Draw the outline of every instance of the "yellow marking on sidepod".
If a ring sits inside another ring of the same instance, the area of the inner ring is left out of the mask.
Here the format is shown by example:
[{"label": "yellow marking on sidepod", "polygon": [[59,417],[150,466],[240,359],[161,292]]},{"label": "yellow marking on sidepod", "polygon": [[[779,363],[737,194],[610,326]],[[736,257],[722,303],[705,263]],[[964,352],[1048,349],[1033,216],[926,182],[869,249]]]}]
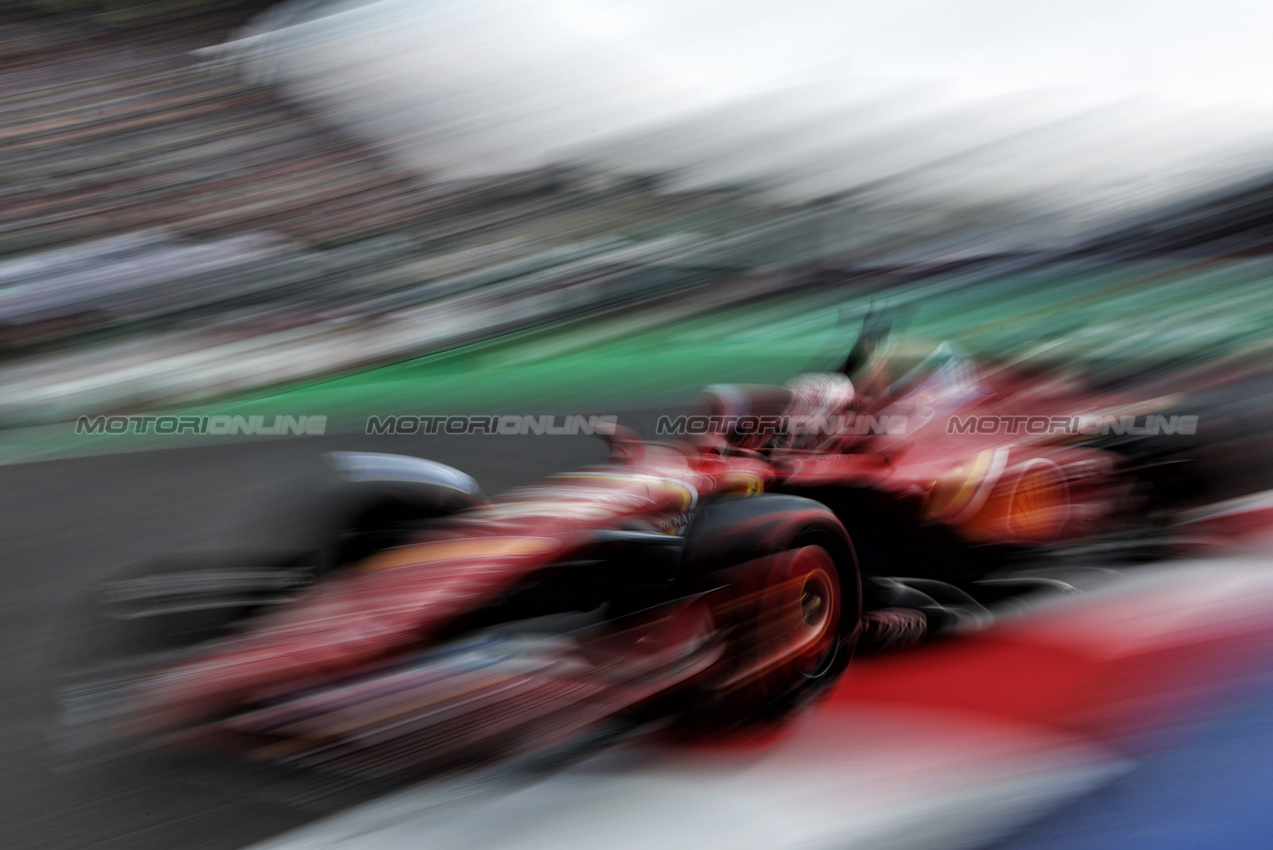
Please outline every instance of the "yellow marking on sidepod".
[{"label": "yellow marking on sidepod", "polygon": [[[945,519],[955,516],[968,504],[989,468],[994,452],[990,449],[979,453],[975,459],[972,468],[958,489],[948,500],[941,504],[930,504],[928,510],[929,515],[938,519]],[[952,477],[962,472],[963,467],[961,466],[952,471]]]}]

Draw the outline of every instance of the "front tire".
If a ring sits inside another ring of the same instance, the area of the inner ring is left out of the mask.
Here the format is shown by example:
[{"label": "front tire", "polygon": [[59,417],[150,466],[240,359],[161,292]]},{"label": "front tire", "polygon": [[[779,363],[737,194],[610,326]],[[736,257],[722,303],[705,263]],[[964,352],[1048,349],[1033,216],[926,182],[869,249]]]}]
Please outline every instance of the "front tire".
[{"label": "front tire", "polygon": [[684,563],[685,575],[705,589],[718,626],[729,635],[729,653],[712,678],[704,685],[704,706],[695,713],[718,728],[775,721],[818,696],[835,681],[851,659],[859,633],[861,613],[860,581],[852,541],[833,513],[817,502],[792,496],[761,496],[749,499],[731,499],[709,505],[688,530]]}]

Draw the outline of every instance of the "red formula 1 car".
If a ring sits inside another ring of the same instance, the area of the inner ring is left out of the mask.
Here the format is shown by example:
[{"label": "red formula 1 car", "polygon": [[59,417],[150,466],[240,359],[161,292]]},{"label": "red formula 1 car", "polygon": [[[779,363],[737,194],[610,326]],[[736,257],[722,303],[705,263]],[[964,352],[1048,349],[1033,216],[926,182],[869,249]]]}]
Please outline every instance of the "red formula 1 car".
[{"label": "red formula 1 car", "polygon": [[194,645],[104,688],[80,689],[69,698],[70,717],[136,735],[227,746],[257,759],[382,774],[451,768],[537,750],[619,717],[675,716],[688,726],[716,728],[777,718],[833,682],[858,647],[913,642],[927,631],[983,617],[978,582],[1016,553],[1087,540],[1116,526],[1136,502],[1133,483],[1114,454],[1076,444],[1070,428],[1018,428],[1014,434],[968,425],[969,417],[1124,415],[1116,400],[1085,401],[1055,382],[982,372],[948,350],[884,392],[861,394],[844,374],[806,376],[785,387],[712,387],[708,399],[704,430],[668,443],[644,443],[619,429],[608,464],[559,475],[487,502],[467,474],[429,461],[393,455],[348,453],[328,456],[345,498],[324,558],[304,566],[159,572],[113,582],[100,595],[109,616],[159,632],[186,631]]}]

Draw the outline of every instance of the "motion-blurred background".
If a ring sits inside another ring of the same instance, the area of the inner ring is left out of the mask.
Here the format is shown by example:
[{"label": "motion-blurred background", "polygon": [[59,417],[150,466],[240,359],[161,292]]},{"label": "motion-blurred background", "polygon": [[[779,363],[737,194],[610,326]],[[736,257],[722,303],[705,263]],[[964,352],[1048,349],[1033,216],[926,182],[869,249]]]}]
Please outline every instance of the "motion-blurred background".
[{"label": "motion-blurred background", "polygon": [[[193,435],[76,435],[77,417],[158,412],[327,416],[327,434],[361,435],[368,415],[647,410],[686,403],[706,382],[777,382],[837,363],[873,306],[904,317],[903,347],[952,340],[981,359],[1039,361],[1114,388],[1165,380],[1214,390],[1203,426],[1222,425],[1211,467],[1247,479],[1235,494],[1267,488],[1269,457],[1267,398],[1273,353],[1273,115],[1273,7],[1255,2],[933,2],[537,0],[250,0],[0,0],[0,443],[6,684],[0,726],[6,749],[5,820],[18,846],[239,846],[318,816],[336,803],[149,763],[63,776],[45,765],[53,645],[68,641],[62,609],[91,579],[147,553],[215,540],[249,501],[314,452],[293,442],[114,457],[116,449],[168,449],[217,440]],[[490,492],[596,457],[599,449],[515,444],[493,451],[445,444],[436,454],[463,461]]]},{"label": "motion-blurred background", "polygon": [[1270,196],[1269,12],[1258,4],[1083,4],[1055,10],[1002,3],[759,3],[499,2],[249,3],[36,0],[3,4],[0,248],[0,417],[10,458],[60,450],[62,428],[30,429],[87,415],[139,411],[294,392],[345,428],[365,418],[369,385],[378,405],[426,401],[432,412],[586,396],[598,405],[685,394],[706,380],[773,380],[813,366],[847,339],[835,329],[877,302],[913,306],[911,333],[998,355],[1041,344],[1053,358],[1146,369],[1166,359],[1262,357]]}]

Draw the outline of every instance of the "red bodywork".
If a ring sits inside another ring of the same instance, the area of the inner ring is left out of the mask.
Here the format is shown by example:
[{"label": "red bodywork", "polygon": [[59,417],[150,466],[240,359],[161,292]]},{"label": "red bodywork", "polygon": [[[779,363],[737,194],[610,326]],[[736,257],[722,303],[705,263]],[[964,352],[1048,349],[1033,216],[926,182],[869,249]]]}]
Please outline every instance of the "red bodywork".
[{"label": "red bodywork", "polygon": [[[1044,545],[1078,539],[1108,527],[1130,492],[1113,454],[1073,445],[1073,435],[951,433],[948,417],[1001,412],[1063,417],[1121,409],[1116,400],[1094,402],[1050,384],[1000,378],[998,388],[944,399],[922,394],[877,403],[875,413],[908,416],[915,424],[905,433],[855,435],[814,451],[769,446],[764,452],[738,451],[713,440],[672,445],[627,443],[622,461],[550,478],[442,522],[411,544],[383,551],[247,622],[238,632],[205,646],[190,658],[146,676],[132,715],[138,731],[187,728],[201,722],[248,737],[260,756],[357,750],[386,737],[399,741],[391,764],[414,761],[401,752],[473,747],[477,738],[510,749],[532,723],[567,730],[709,674],[720,658],[719,610],[690,597],[612,628],[584,633],[567,646],[539,646],[529,667],[523,655],[414,668],[414,659],[452,634],[456,623],[494,604],[546,569],[574,558],[605,530],[681,534],[701,505],[723,496],[745,497],[769,490],[867,489],[908,505],[918,524],[942,524],[969,543]],[[477,723],[509,733],[496,739],[472,732]],[[414,751],[400,743],[404,722],[412,730]]]}]

